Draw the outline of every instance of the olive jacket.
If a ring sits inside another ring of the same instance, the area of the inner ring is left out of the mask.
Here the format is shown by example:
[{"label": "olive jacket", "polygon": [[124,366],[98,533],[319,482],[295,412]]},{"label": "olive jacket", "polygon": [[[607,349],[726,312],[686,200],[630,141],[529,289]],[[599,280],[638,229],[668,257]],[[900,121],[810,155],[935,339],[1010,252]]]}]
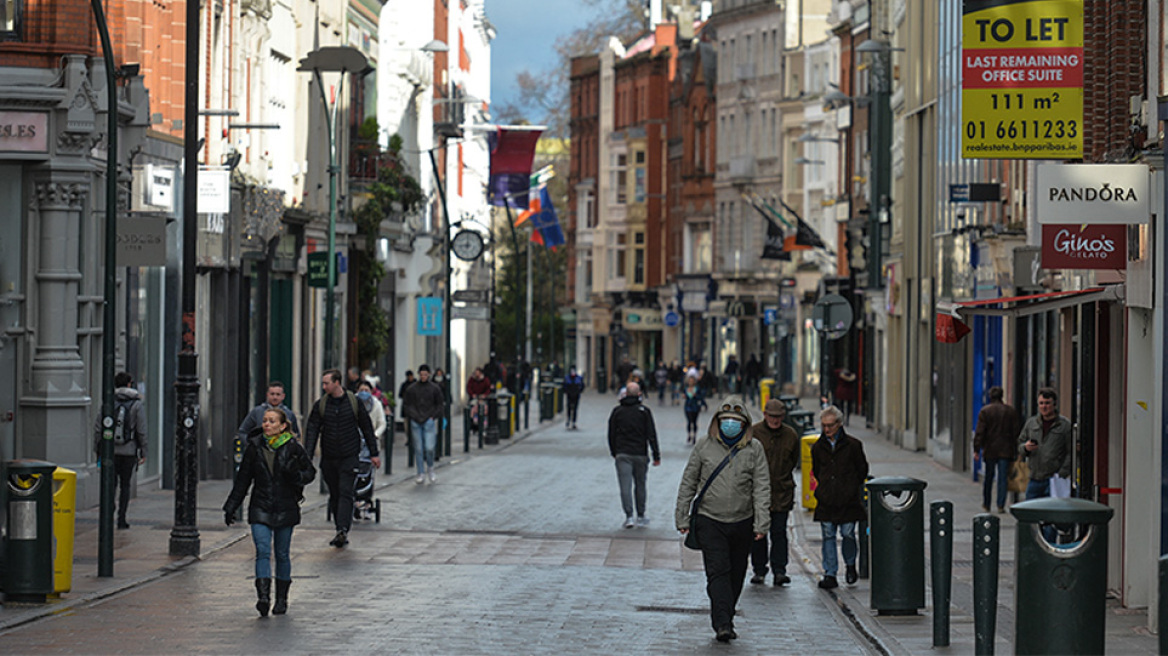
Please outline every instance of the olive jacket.
[{"label": "olive jacket", "polygon": [[771,490],[770,512],[789,512],[794,505],[796,483],[792,474],[800,465],[800,440],[794,429],[784,423],[776,430],[768,427],[765,419],[751,427],[752,438],[762,444],[768,462]]},{"label": "olive jacket", "polygon": [[[1063,478],[1071,478],[1072,424],[1066,417],[1059,415],[1048,433],[1043,434],[1042,419],[1038,414],[1029,418],[1024,425],[1018,438],[1018,454],[1028,462],[1032,481],[1044,481],[1056,474]],[[1026,451],[1025,444],[1032,439],[1039,445],[1033,452]]]}]

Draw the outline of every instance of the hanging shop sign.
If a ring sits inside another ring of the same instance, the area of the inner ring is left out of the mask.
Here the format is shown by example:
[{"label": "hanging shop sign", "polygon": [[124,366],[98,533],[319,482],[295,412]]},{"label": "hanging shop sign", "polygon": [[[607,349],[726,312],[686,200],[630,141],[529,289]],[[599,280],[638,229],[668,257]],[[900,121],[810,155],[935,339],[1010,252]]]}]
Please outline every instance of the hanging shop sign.
[{"label": "hanging shop sign", "polygon": [[166,219],[162,217],[155,217],[146,218],[122,215],[118,217],[117,230],[116,262],[119,267],[163,266],[166,262]]},{"label": "hanging shop sign", "polygon": [[1083,0],[1038,0],[1003,2],[965,0],[963,9],[962,94],[962,154],[964,158],[1071,159],[1083,157],[1083,81],[1084,19]]},{"label": "hanging shop sign", "polygon": [[417,334],[423,336],[440,336],[443,332],[443,299],[439,297],[422,297],[417,299]]},{"label": "hanging shop sign", "polygon": [[1125,269],[1127,258],[1127,226],[1118,225],[1043,224],[1042,228],[1041,261],[1043,269]]},{"label": "hanging shop sign", "polygon": [[626,308],[622,310],[622,325],[626,330],[635,331],[642,331],[661,330],[664,324],[661,310],[649,308]]},{"label": "hanging shop sign", "polygon": [[1038,222],[1060,224],[1076,222],[1092,224],[1143,224],[1150,220],[1150,176],[1148,166],[1141,164],[1063,164],[1045,163],[1037,166],[1037,204],[1036,211]]},{"label": "hanging shop sign", "polygon": [[48,153],[48,114],[43,112],[22,112],[0,111],[0,153]]}]

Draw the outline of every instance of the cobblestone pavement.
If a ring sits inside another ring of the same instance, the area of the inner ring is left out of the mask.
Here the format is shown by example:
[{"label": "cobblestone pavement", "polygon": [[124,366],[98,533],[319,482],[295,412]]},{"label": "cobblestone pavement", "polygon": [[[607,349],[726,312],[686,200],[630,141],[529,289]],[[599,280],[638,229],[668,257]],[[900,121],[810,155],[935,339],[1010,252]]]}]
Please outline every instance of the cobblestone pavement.
[{"label": "cobblestone pavement", "polygon": [[[713,642],[699,554],[682,548],[671,519],[676,488],[687,453],[681,407],[661,407],[651,398],[662,443],[663,465],[649,472],[649,528],[623,529],[615,472],[603,433],[615,396],[586,395],[578,431],[565,431],[562,424],[545,425],[505,449],[446,457],[435,485],[415,485],[404,469],[376,494],[382,502],[382,522],[357,525],[349,547],[340,551],[326,545],[332,534],[316,495],[310,495],[304,522],[293,538],[293,579],[289,616],[258,619],[253,608],[252,549],[243,529],[214,526],[225,485],[201,485],[200,510],[204,560],[130,586],[117,594],[63,607],[62,611],[0,631],[4,653],[279,653],[538,654],[689,653],[860,654],[873,652],[872,644],[858,633],[833,597],[816,590],[811,568],[792,567],[793,583],[784,589],[747,585],[739,605],[738,640],[729,647]],[[169,525],[164,521],[153,527],[136,527],[130,532],[156,539]]]}]

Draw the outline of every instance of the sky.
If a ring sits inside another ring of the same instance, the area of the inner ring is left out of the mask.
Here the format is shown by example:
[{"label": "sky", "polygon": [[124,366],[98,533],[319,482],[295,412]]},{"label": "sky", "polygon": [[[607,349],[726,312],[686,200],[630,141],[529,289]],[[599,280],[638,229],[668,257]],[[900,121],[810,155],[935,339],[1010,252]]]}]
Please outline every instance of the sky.
[{"label": "sky", "polygon": [[554,45],[558,38],[567,34],[587,22],[597,9],[579,0],[486,0],[486,15],[496,29],[497,35],[491,46],[492,105],[501,105],[514,99],[517,93],[514,77],[525,68],[537,72],[549,68],[555,59]]}]

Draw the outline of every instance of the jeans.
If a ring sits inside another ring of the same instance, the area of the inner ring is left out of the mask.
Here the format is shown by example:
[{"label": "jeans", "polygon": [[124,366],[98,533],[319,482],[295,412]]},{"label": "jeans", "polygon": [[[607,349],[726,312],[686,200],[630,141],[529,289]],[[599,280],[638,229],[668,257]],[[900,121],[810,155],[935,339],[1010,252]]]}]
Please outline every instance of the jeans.
[{"label": "jeans", "polygon": [[415,464],[419,475],[425,474],[427,468],[432,471],[434,464],[437,435],[437,421],[432,418],[421,423],[411,420]]},{"label": "jeans", "polygon": [[983,506],[990,509],[991,493],[995,477],[998,479],[997,506],[1000,509],[1005,507],[1008,489],[1009,467],[1013,459],[1002,459],[986,458],[985,461],[983,496]]},{"label": "jeans", "polygon": [[645,517],[646,495],[646,479],[649,457],[624,454],[618,454],[614,457],[620,490],[622,507],[626,517],[633,517],[634,500],[633,487],[635,483],[635,496],[636,516]]},{"label": "jeans", "polygon": [[274,549],[276,564],[276,579],[281,580],[291,580],[290,545],[294,527],[290,526],[274,528],[264,524],[250,524],[254,544],[256,548],[255,575],[257,579],[264,579],[271,578],[271,557]]},{"label": "jeans", "polygon": [[576,395],[568,395],[566,407],[567,407],[567,423],[570,425],[574,425],[577,421],[578,409],[580,398],[578,394]]},{"label": "jeans", "polygon": [[[1026,493],[1026,500],[1050,497],[1050,479],[1040,480],[1032,480],[1028,482]],[[1058,530],[1054,524],[1041,524],[1041,533],[1050,544],[1055,544],[1058,536]]]},{"label": "jeans", "polygon": [[837,575],[839,567],[836,543],[836,536],[837,528],[842,540],[842,550],[845,564],[849,566],[855,566],[858,552],[858,543],[856,539],[856,522],[847,522],[841,523],[821,522],[822,546],[822,557],[825,575],[833,577]]},{"label": "jeans", "polygon": [[126,515],[131,494],[131,485],[134,472],[139,459],[135,456],[114,455],[114,470],[119,492],[117,507],[117,517],[119,523],[125,523]]},{"label": "jeans", "polygon": [[355,484],[359,463],[359,457],[355,455],[347,458],[335,459],[322,459],[320,464],[321,475],[329,490],[328,509],[334,520],[336,529],[346,532],[350,530],[352,521],[355,491]]},{"label": "jeans", "polygon": [[687,423],[687,433],[694,433],[698,432],[698,418],[701,410],[697,411],[687,411],[685,412]]},{"label": "jeans", "polygon": [[753,541],[753,518],[733,523],[722,523],[699,514],[697,518],[697,528],[707,582],[707,592],[710,602],[711,621],[714,630],[733,627],[733,621],[736,605],[742,590]]},{"label": "jeans", "polygon": [[[770,513],[771,518],[769,554],[769,569],[774,572],[776,576],[785,575],[785,570],[788,563],[788,540],[786,528],[789,513],[785,511],[781,512],[774,511]],[[753,571],[760,576],[765,576],[768,571],[768,540],[765,536],[764,539],[752,541],[751,560]]]}]

